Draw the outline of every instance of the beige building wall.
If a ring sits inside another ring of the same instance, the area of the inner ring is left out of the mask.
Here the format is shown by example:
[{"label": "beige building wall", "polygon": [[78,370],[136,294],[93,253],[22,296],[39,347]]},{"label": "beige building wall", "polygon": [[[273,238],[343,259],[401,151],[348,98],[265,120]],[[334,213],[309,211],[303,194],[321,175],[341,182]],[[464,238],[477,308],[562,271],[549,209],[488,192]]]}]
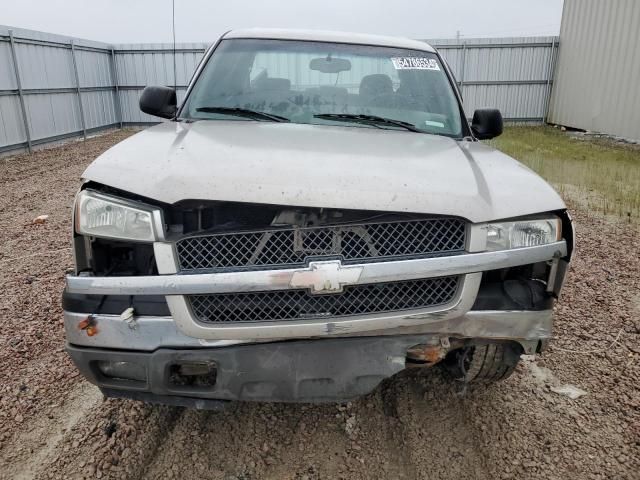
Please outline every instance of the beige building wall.
[{"label": "beige building wall", "polygon": [[615,135],[640,141],[640,0],[564,0],[559,49],[549,110],[548,121],[556,124]]}]

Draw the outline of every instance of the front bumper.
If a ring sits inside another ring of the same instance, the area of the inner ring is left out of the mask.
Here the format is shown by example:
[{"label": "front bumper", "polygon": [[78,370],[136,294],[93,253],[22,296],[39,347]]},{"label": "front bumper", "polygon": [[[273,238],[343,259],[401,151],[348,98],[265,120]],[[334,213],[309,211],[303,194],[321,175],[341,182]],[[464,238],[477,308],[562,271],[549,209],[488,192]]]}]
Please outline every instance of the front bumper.
[{"label": "front bumper", "polygon": [[[471,311],[452,319],[433,320],[414,329],[417,333],[392,336],[389,331],[371,332],[364,336],[253,343],[226,340],[208,341],[184,335],[170,317],[141,317],[133,328],[115,315],[96,316],[94,320],[99,333],[90,337],[77,326],[84,315],[65,312],[68,343],[67,350],[78,368],[87,379],[101,388],[106,395],[198,408],[212,409],[221,408],[217,400],[247,400],[289,402],[319,402],[344,401],[369,393],[383,380],[404,369],[408,348],[417,345],[446,345],[452,340],[463,341],[472,338],[474,342],[517,341],[523,348],[523,352],[531,354],[543,347],[551,337],[552,310],[536,311]],[[216,365],[216,380],[214,385],[206,388],[171,384],[171,367],[186,362]],[[142,367],[146,374],[146,381],[134,381],[106,377],[97,367],[98,361],[127,362]]]},{"label": "front bumper", "polygon": [[[441,336],[422,335],[383,336],[292,341],[230,346],[215,348],[160,348],[150,352],[103,349],[68,345],[67,350],[83,375],[101,388],[106,395],[124,397],[201,408],[218,408],[219,404],[210,401],[216,400],[268,401],[273,402],[323,402],[346,401],[371,392],[381,381],[404,369],[407,350],[416,345],[446,343]],[[175,382],[175,368],[193,364],[215,366],[215,381],[205,385]],[[98,362],[124,362],[137,372],[138,380],[124,379],[126,372],[120,377],[109,377],[99,368]],[[528,324],[531,330],[525,334],[549,335],[550,324],[543,320],[544,315],[538,311],[538,320],[517,320],[512,324]],[[477,314],[475,320],[486,328],[492,315],[482,317]],[[470,326],[474,323],[473,315],[468,321],[462,321]],[[479,327],[473,325],[475,336]]]},{"label": "front bumper", "polygon": [[[397,327],[392,329],[374,330],[356,334],[342,331],[341,338],[358,337],[375,337],[399,335],[417,335],[465,339],[510,340],[520,343],[526,353],[532,353],[551,338],[552,330],[552,310],[529,311],[495,310],[469,311],[451,319],[444,315],[433,315],[429,318],[423,318],[421,324],[410,327]],[[117,315],[96,315],[92,318],[98,334],[91,336],[78,326],[87,318],[87,313],[64,312],[64,318],[68,344],[76,346],[97,349],[131,350],[149,352],[164,348],[177,349],[189,349],[223,347],[257,342],[238,339],[234,340],[210,340],[191,337],[182,332],[171,317],[159,317],[147,316],[137,318],[133,324],[125,322]],[[275,344],[263,339],[261,343]]]}]

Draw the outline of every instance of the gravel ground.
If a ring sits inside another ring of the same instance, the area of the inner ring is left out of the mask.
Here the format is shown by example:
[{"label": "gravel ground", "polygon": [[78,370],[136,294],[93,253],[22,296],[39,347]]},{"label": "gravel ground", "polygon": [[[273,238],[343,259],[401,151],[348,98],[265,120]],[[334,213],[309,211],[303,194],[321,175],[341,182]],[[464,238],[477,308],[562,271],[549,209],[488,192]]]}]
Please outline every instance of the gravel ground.
[{"label": "gravel ground", "polygon": [[[438,369],[405,372],[389,380],[363,399],[344,405],[235,404],[223,414],[149,405],[128,401],[103,399],[97,389],[80,378],[65,354],[60,302],[64,271],[72,265],[69,244],[71,202],[82,170],[96,155],[132,132],[118,131],[106,135],[23,156],[0,159],[0,265],[0,438],[0,479],[49,478],[313,479],[332,478],[530,479],[639,479],[640,463],[640,237],[637,227],[590,214],[577,204],[570,204],[577,223],[579,250],[556,314],[556,338],[544,355],[525,358],[511,378],[490,388],[460,390],[460,386],[445,383]],[[551,389],[569,383],[588,393],[574,401]],[[39,215],[50,215],[44,224],[31,223]]]}]

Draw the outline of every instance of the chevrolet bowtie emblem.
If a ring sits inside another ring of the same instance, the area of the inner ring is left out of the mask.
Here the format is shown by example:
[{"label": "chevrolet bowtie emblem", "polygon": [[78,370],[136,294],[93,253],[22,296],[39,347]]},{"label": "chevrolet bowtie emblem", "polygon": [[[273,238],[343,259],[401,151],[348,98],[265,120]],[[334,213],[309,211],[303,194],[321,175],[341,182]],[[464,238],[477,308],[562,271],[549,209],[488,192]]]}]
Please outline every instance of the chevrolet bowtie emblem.
[{"label": "chevrolet bowtie emblem", "polygon": [[302,288],[309,289],[312,294],[337,293],[342,292],[345,285],[355,284],[359,279],[363,269],[361,266],[343,266],[339,260],[332,261],[320,261],[310,262],[308,268],[294,272],[289,283],[291,288]]}]

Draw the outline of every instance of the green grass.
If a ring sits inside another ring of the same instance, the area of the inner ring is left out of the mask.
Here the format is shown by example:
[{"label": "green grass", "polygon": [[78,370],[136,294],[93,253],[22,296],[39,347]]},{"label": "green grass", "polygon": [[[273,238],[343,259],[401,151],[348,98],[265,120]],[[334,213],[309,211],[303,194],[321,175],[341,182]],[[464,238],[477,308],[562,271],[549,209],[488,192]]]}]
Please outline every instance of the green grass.
[{"label": "green grass", "polygon": [[537,127],[508,127],[501,136],[487,143],[515,158],[535,171],[552,184],[566,200],[577,202],[586,209],[609,215],[615,215],[636,222],[640,221],[640,146],[625,144],[602,138],[587,137],[568,133],[548,126]]}]

